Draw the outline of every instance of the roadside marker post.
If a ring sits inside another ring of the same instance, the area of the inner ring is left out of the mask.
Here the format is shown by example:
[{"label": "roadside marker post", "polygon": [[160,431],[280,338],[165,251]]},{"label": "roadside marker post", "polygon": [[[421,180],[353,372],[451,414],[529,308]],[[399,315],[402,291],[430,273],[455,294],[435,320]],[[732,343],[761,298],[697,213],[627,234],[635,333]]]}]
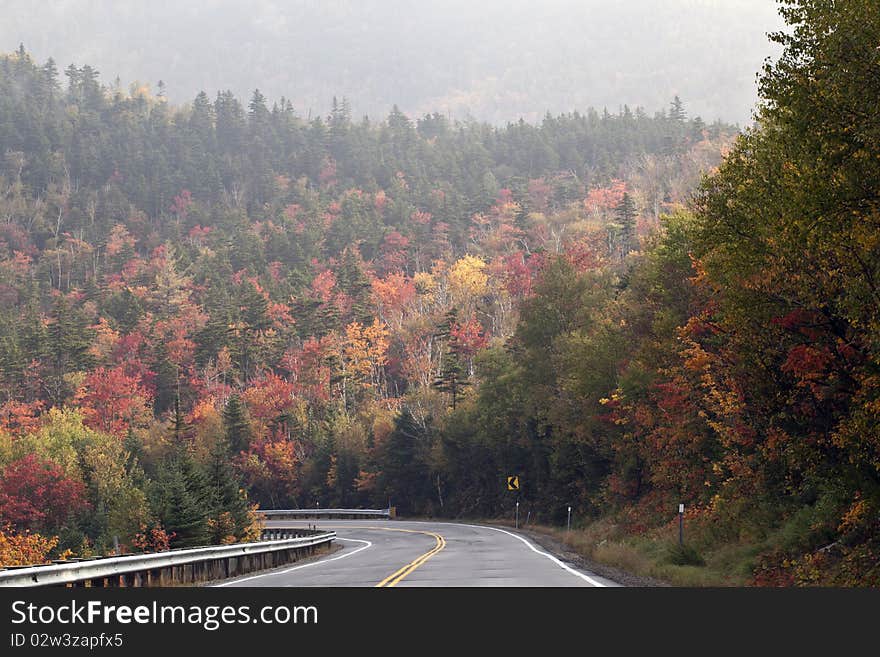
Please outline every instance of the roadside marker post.
[{"label": "roadside marker post", "polygon": [[570,533],[571,521],[571,507],[569,504],[568,509],[567,530],[568,533]]},{"label": "roadside marker post", "polygon": [[684,504],[680,502],[679,507],[679,543],[680,547],[683,547],[683,520]]},{"label": "roadside marker post", "polygon": [[508,491],[513,491],[517,492],[517,496],[515,518],[515,528],[518,528],[519,506],[520,479],[518,475],[509,475],[507,478],[507,487]]}]

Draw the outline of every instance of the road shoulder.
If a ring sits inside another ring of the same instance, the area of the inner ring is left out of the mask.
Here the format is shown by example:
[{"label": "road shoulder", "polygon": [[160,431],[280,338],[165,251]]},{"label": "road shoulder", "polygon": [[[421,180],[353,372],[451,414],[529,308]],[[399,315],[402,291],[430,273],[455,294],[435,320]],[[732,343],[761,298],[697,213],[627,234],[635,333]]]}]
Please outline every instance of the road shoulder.
[{"label": "road shoulder", "polygon": [[633,574],[614,567],[587,558],[576,552],[571,548],[549,534],[532,529],[525,529],[521,528],[514,530],[510,526],[487,523],[481,523],[510,531],[513,531],[528,539],[562,561],[574,568],[591,573],[612,581],[624,587],[670,587],[668,583],[652,578]]},{"label": "road shoulder", "polygon": [[237,575],[233,577],[217,579],[198,583],[196,586],[210,588],[229,585],[241,580],[277,574],[291,569],[291,568],[310,564],[327,559],[343,549],[344,547],[334,542],[327,550],[317,554],[299,559],[296,561],[266,569],[255,570]]}]

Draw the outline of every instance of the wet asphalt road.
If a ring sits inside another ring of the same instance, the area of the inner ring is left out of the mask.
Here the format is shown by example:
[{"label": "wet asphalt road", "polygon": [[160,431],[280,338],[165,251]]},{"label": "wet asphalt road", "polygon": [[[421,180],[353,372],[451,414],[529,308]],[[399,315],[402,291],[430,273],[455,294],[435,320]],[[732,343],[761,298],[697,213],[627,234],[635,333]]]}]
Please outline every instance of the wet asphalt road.
[{"label": "wet asphalt road", "polygon": [[[319,559],[246,576],[223,582],[220,586],[307,587],[369,587],[378,586],[465,587],[563,587],[618,586],[614,582],[569,566],[513,531],[465,524],[427,521],[318,520],[317,528],[336,531],[336,551]],[[268,521],[266,527],[304,527],[316,521]]]}]

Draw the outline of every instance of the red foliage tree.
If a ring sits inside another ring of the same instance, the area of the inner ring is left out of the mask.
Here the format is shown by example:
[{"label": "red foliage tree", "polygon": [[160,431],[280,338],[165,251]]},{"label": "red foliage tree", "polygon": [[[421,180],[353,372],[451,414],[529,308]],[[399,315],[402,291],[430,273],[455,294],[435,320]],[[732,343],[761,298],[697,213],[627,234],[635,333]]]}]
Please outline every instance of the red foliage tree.
[{"label": "red foliage tree", "polygon": [[327,360],[337,353],[338,348],[332,336],[325,336],[319,339],[313,337],[306,340],[301,347],[289,350],[285,355],[283,361],[284,368],[290,373],[290,380],[294,387],[295,395],[313,404],[329,401],[331,371]]},{"label": "red foliage tree", "polygon": [[278,435],[285,435],[284,427],[291,412],[294,404],[294,384],[273,373],[268,373],[264,377],[252,382],[249,388],[243,393],[243,398],[246,403],[251,416],[259,425],[259,433],[264,436],[271,430]]},{"label": "red foliage tree", "polygon": [[119,366],[111,369],[99,368],[87,376],[76,396],[76,403],[82,408],[85,423],[92,428],[123,437],[130,427],[146,424],[151,416],[150,406],[153,397],[141,384],[139,379],[126,373],[124,367]]},{"label": "red foliage tree", "polygon": [[531,295],[533,282],[543,262],[543,256],[539,254],[527,255],[521,251],[504,257],[503,278],[505,287],[510,295],[516,299],[522,299]]},{"label": "red foliage tree", "polygon": [[627,186],[623,181],[617,180],[613,180],[611,186],[604,188],[597,188],[590,191],[584,201],[585,211],[601,218],[607,218],[620,203],[624,195],[627,191]]},{"label": "red foliage tree", "polygon": [[475,317],[471,316],[468,320],[462,323],[457,323],[453,325],[450,332],[455,344],[455,351],[461,355],[471,358],[481,349],[485,348],[488,344],[488,339],[484,334],[482,325],[477,321]]},{"label": "red foliage tree", "polygon": [[19,530],[29,530],[47,533],[55,532],[67,522],[71,515],[88,507],[83,483],[68,477],[60,466],[51,460],[45,460],[32,453],[8,464],[0,476],[0,525],[8,524]]},{"label": "red foliage tree", "polygon": [[379,270],[385,273],[401,271],[405,268],[407,260],[407,248],[409,244],[409,239],[396,231],[392,231],[385,236],[381,248],[381,260]]},{"label": "red foliage tree", "polygon": [[315,297],[325,303],[329,302],[333,296],[333,291],[336,285],[336,278],[332,271],[328,269],[316,275],[312,282],[312,290]]},{"label": "red foliage tree", "polygon": [[193,203],[192,195],[190,191],[184,188],[179,194],[174,197],[170,210],[181,221],[185,220],[189,210]]},{"label": "red foliage tree", "polygon": [[0,428],[14,435],[21,435],[34,432],[40,427],[40,415],[44,407],[44,402],[36,401],[28,403],[11,400],[0,406]]}]

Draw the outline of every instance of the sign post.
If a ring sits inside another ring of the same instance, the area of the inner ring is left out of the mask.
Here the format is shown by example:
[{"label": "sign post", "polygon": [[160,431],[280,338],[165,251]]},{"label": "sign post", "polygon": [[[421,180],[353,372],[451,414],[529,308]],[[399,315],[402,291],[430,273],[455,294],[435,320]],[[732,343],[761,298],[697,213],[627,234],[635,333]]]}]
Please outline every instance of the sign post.
[{"label": "sign post", "polygon": [[680,547],[683,547],[683,520],[684,504],[680,502],[679,507],[679,543]]},{"label": "sign post", "polygon": [[[507,489],[510,491],[514,491],[519,492],[520,488],[520,480],[518,475],[508,475],[507,478]],[[519,500],[517,495],[515,518],[515,528],[519,529],[518,528],[519,504]]]}]

